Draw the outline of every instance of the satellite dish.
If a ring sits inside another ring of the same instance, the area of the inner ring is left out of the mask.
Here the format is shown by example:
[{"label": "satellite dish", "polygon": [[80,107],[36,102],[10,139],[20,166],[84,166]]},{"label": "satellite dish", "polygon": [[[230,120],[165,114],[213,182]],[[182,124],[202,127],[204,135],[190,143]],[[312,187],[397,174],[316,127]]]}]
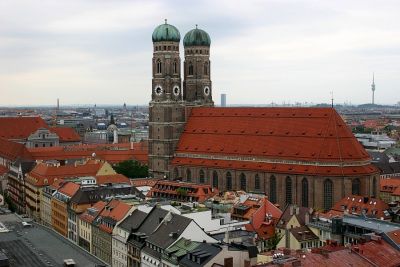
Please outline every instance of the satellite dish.
[{"label": "satellite dish", "polygon": [[96,153],[93,152],[92,155],[93,159],[94,158],[96,157]]}]

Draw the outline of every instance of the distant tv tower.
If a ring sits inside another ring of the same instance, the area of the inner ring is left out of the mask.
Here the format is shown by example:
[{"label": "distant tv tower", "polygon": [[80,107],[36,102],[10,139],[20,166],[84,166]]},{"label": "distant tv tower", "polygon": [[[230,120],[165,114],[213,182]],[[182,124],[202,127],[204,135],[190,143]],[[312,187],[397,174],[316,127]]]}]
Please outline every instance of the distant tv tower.
[{"label": "distant tv tower", "polygon": [[374,76],[374,72],[373,75],[373,81],[371,85],[372,95],[372,104],[374,105],[375,104],[374,95],[375,89]]}]

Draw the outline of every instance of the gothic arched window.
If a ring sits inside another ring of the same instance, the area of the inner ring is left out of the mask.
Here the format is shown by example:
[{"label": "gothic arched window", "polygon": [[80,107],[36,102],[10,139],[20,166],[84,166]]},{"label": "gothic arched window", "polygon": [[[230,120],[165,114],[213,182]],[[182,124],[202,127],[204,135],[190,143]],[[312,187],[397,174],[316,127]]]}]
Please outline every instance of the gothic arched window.
[{"label": "gothic arched window", "polygon": [[308,202],[308,182],[307,178],[304,177],[302,181],[302,206],[304,207],[308,207],[309,203]]},{"label": "gothic arched window", "polygon": [[191,173],[190,169],[187,169],[186,172],[186,177],[188,182],[192,181],[191,180]]},{"label": "gothic arched window", "polygon": [[199,182],[200,184],[204,184],[205,180],[205,174],[203,170],[200,170],[199,173]]},{"label": "gothic arched window", "polygon": [[191,62],[189,64],[188,71],[188,75],[193,75],[193,66]]},{"label": "gothic arched window", "polygon": [[157,72],[158,74],[162,73],[162,64],[161,60],[158,59],[157,62]]},{"label": "gothic arched window", "polygon": [[232,190],[232,176],[230,172],[227,172],[226,177],[226,186],[227,190]]},{"label": "gothic arched window", "polygon": [[255,184],[255,189],[258,190],[260,189],[260,178],[258,174],[257,175],[256,173],[254,182]]},{"label": "gothic arched window", "polygon": [[357,177],[356,179],[352,180],[352,194],[355,195],[360,195],[360,181]]},{"label": "gothic arched window", "polygon": [[218,188],[219,181],[218,180],[218,174],[215,170],[213,173],[213,180],[212,185],[214,188]]},{"label": "gothic arched window", "polygon": [[269,197],[269,198],[272,203],[276,203],[277,202],[276,187],[276,180],[275,176],[271,176],[270,179]]},{"label": "gothic arched window", "polygon": [[292,204],[293,197],[292,196],[292,181],[291,177],[287,176],[286,179],[286,205]]},{"label": "gothic arched window", "polygon": [[173,68],[174,74],[177,74],[178,72],[178,67],[176,59],[173,64]]},{"label": "gothic arched window", "polygon": [[244,191],[246,191],[247,188],[245,187],[247,187],[246,176],[244,173],[241,173],[240,178],[240,189]]},{"label": "gothic arched window", "polygon": [[209,73],[208,68],[209,70],[208,66],[208,62],[205,62],[204,65],[204,75],[208,75]]},{"label": "gothic arched window", "polygon": [[333,183],[330,179],[326,179],[323,184],[323,188],[324,192],[323,197],[324,195],[324,203],[323,207],[325,211],[330,210],[333,204]]},{"label": "gothic arched window", "polygon": [[376,193],[376,189],[377,185],[376,176],[375,178],[374,176],[372,185],[373,189],[372,187],[372,193],[375,198],[377,197]]}]

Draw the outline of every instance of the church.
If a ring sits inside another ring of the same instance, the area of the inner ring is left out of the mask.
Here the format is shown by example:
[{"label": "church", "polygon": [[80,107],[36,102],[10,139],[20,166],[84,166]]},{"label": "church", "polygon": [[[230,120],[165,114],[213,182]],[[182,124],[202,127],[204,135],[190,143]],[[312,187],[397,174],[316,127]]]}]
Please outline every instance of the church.
[{"label": "church", "polygon": [[354,137],[351,131],[334,108],[290,107],[213,107],[210,52],[211,40],[209,34],[198,27],[189,31],[183,38],[184,61],[181,65],[180,50],[180,33],[177,28],[166,22],[155,28],[152,36],[153,46],[152,71],[152,93],[149,105],[149,168],[151,177],[185,181],[201,184],[209,184],[221,191],[236,190],[265,194],[271,202],[276,203],[282,208],[289,204],[295,204],[320,210],[328,210],[338,201],[347,195],[377,196],[379,172],[371,163],[370,156]]}]

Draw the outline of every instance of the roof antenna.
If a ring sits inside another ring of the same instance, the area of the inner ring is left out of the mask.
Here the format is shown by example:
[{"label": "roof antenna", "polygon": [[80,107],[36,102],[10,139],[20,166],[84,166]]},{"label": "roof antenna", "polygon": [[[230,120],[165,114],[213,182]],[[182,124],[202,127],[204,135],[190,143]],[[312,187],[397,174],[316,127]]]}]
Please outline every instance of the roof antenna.
[{"label": "roof antenna", "polygon": [[334,105],[334,100],[333,95],[333,91],[330,92],[331,96],[331,106],[333,109]]},{"label": "roof antenna", "polygon": [[167,24],[167,19],[165,19],[165,24]]},{"label": "roof antenna", "polygon": [[198,24],[194,25],[196,26],[196,29],[198,29]]}]

